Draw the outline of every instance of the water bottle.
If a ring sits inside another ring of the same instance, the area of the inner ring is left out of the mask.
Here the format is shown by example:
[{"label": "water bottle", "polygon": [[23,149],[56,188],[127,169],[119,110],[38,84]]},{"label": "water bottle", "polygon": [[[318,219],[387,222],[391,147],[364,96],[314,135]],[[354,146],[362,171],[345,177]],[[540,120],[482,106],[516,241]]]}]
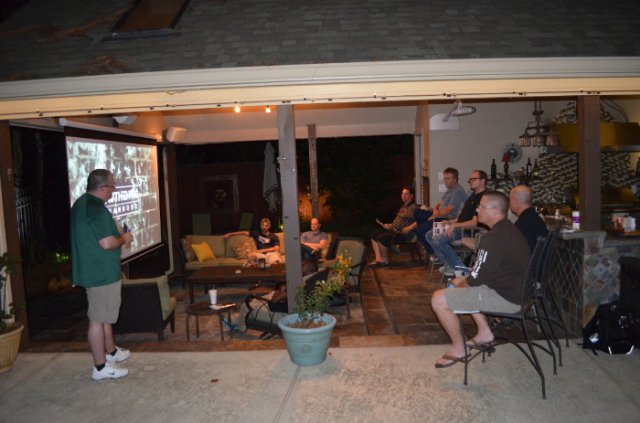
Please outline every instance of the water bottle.
[{"label": "water bottle", "polygon": [[451,269],[446,269],[444,275],[444,280],[447,287],[448,288],[455,288],[455,284],[454,286],[453,281],[455,278],[455,274],[453,270]]}]

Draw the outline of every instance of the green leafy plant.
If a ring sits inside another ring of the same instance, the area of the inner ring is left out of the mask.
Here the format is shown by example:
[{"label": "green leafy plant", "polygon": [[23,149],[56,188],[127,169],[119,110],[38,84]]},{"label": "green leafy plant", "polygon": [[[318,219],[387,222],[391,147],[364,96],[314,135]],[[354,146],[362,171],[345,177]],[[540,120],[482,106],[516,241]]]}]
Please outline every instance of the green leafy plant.
[{"label": "green leafy plant", "polygon": [[5,286],[5,281],[6,283],[9,274],[16,273],[18,268],[17,264],[18,264],[17,260],[11,258],[8,253],[4,253],[0,258],[0,333],[4,333],[12,330],[14,325],[8,325],[6,320],[15,317],[21,308],[13,303],[9,305],[9,312],[5,312],[4,302],[6,299],[7,294]]},{"label": "green leafy plant", "polygon": [[299,287],[296,296],[296,310],[298,314],[298,320],[290,326],[300,328],[310,328],[324,325],[321,319],[323,315],[330,306],[332,297],[342,292],[345,288],[345,284],[351,269],[351,258],[347,252],[343,251],[338,254],[327,281],[317,281],[314,289],[310,291],[306,290],[304,284]]}]

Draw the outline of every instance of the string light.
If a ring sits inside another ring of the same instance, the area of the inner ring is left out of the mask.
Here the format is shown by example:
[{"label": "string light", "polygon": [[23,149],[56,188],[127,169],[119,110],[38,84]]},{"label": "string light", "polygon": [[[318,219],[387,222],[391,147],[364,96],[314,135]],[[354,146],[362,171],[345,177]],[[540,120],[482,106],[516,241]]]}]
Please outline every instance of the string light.
[{"label": "string light", "polygon": [[239,113],[241,110],[240,106],[238,105],[236,105],[234,109],[235,113]]},{"label": "string light", "polygon": [[265,109],[266,114],[267,113],[271,113],[271,108],[268,104]]}]

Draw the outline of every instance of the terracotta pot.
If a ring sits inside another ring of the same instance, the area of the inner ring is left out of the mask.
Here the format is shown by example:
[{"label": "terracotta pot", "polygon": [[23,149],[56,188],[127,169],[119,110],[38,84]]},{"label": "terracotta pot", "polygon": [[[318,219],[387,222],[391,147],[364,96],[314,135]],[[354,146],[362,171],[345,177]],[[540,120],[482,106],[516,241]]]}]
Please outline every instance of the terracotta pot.
[{"label": "terracotta pot", "polygon": [[21,334],[24,327],[22,324],[16,328],[6,333],[0,334],[0,373],[10,370],[13,366],[16,360],[20,344]]}]

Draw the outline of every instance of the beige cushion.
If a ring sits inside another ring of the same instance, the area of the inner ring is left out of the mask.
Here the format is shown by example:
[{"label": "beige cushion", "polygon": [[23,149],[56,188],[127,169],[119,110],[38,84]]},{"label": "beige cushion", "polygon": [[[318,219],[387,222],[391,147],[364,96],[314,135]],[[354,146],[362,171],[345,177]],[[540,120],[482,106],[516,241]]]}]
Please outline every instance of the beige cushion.
[{"label": "beige cushion", "polygon": [[190,245],[194,251],[198,261],[202,263],[208,260],[215,259],[215,256],[209,245],[205,242],[203,242],[198,244],[196,243]]},{"label": "beige cushion", "polygon": [[329,247],[331,243],[332,239],[332,233],[329,233],[327,239],[327,241],[324,246],[321,252],[321,258],[325,260],[328,254]]},{"label": "beige cushion", "polygon": [[181,238],[181,245],[183,250],[184,256],[187,262],[190,261],[196,260],[195,254],[192,248],[191,249],[191,245],[187,240],[187,238]]},{"label": "beige cushion", "polygon": [[123,278],[123,284],[144,283],[157,283],[161,305],[163,320],[167,318],[176,307],[176,298],[170,296],[170,292],[167,275],[163,275],[152,278],[130,279]]},{"label": "beige cushion", "polygon": [[279,233],[274,233],[278,236],[279,240],[279,253],[282,255],[286,254],[285,253],[285,245],[284,232],[277,232]]},{"label": "beige cushion", "polygon": [[249,255],[256,251],[256,244],[252,238],[247,238],[235,246],[234,249],[235,259],[247,259]]}]

